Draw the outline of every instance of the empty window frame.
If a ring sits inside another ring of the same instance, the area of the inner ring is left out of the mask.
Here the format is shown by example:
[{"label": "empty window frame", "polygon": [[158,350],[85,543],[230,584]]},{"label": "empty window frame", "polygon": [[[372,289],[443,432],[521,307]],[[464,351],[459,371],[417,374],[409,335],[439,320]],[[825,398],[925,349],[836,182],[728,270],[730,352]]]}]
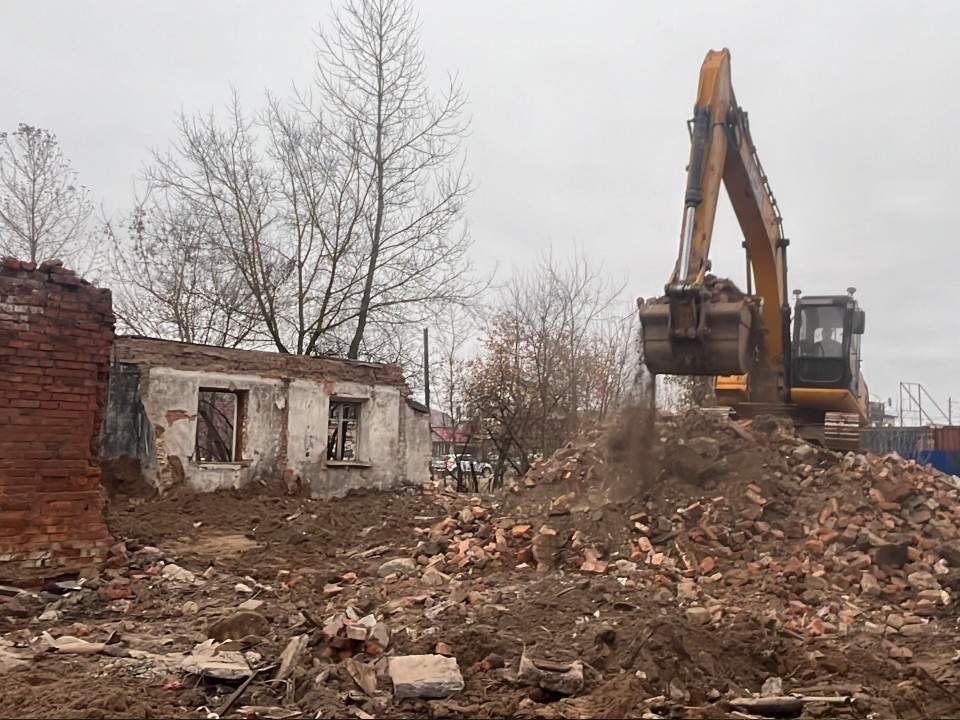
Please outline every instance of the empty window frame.
[{"label": "empty window frame", "polygon": [[330,404],[328,427],[327,459],[333,461],[359,461],[358,446],[362,403],[358,401],[331,399]]},{"label": "empty window frame", "polygon": [[246,392],[201,388],[199,392],[196,443],[196,458],[199,463],[232,463],[241,461],[241,431]]}]

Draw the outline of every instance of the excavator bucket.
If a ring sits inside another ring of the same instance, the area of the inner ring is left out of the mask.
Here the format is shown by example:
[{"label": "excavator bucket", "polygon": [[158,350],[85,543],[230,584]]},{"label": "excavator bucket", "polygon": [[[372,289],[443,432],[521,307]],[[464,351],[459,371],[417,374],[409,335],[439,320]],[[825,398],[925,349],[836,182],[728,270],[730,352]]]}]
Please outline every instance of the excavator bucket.
[{"label": "excavator bucket", "polygon": [[748,300],[717,301],[696,297],[664,297],[641,306],[639,313],[642,327],[642,341],[645,365],[654,374],[717,376],[722,375],[742,375],[748,372],[753,351],[754,307]]}]

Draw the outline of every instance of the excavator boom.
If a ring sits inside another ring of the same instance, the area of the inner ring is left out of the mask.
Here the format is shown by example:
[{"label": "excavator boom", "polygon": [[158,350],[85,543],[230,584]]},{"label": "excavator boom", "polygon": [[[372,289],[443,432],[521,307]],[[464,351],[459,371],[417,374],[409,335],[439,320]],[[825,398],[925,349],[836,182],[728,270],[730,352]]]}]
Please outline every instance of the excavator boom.
[{"label": "excavator boom", "polygon": [[[782,376],[786,370],[783,357],[789,314],[787,299],[785,250],[788,243],[782,233],[779,211],[756,154],[745,112],[738,106],[732,87],[729,50],[709,51],[702,66],[691,128],[691,144],[678,259],[662,296],[643,304],[640,311],[644,337],[644,362],[654,374],[706,375],[740,375],[752,372],[769,377]],[[709,253],[721,185],[725,186],[744,235],[745,245],[757,285],[755,297],[731,293],[726,283],[709,276]],[[770,391],[772,401],[783,382],[773,382]]]}]

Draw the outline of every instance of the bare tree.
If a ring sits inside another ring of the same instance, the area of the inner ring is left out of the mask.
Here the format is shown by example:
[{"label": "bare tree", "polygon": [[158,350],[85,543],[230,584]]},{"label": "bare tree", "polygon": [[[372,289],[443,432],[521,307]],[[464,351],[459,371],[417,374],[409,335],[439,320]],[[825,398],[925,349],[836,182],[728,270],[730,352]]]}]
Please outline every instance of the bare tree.
[{"label": "bare tree", "polygon": [[93,210],[87,189],[79,184],[76,173],[62,153],[55,136],[46,130],[21,123],[16,131],[0,133],[0,253],[35,262],[53,258],[63,259],[79,272],[84,273],[91,269],[96,251],[96,238],[88,233],[88,222]]},{"label": "bare tree", "polygon": [[295,313],[289,321],[292,334],[290,350],[298,354],[344,354],[348,346],[349,327],[355,319],[364,266],[364,213],[370,195],[369,182],[360,171],[356,148],[335,144],[333,135],[319,118],[315,119],[312,113],[295,112],[269,94],[260,122],[268,134],[267,154],[272,161],[276,191],[278,231],[287,239],[284,245],[292,266],[289,287],[285,288]]},{"label": "bare tree", "polygon": [[201,225],[203,213],[168,200],[160,202],[151,197],[137,204],[132,214],[117,229],[110,223],[105,224],[107,238],[112,250],[111,283],[117,320],[130,331],[138,334],[204,344],[232,347],[249,344],[256,325],[255,304],[242,278],[229,264],[223,263],[209,240],[210,232]]},{"label": "bare tree", "polygon": [[434,405],[452,418],[457,416],[457,408],[466,408],[467,400],[464,391],[466,376],[468,347],[475,338],[480,327],[475,313],[467,309],[450,307],[438,314],[432,327],[431,344],[431,376],[433,380],[433,389]]},{"label": "bare tree", "polygon": [[486,328],[482,354],[468,364],[467,393],[476,417],[501,455],[508,457],[519,473],[525,472],[531,456],[536,452],[550,453],[577,433],[584,421],[600,421],[614,408],[627,388],[632,367],[628,359],[634,335],[627,315],[619,316],[614,301],[620,291],[580,254],[566,265],[559,264],[547,253],[529,273],[517,272],[506,286]]},{"label": "bare tree", "polygon": [[230,332],[219,336],[207,334],[208,341],[258,346],[270,345],[281,352],[304,354],[336,353],[346,348],[344,327],[354,315],[362,263],[355,239],[364,192],[356,181],[355,163],[336,154],[320,124],[309,124],[269,94],[265,108],[253,119],[245,115],[236,92],[225,113],[179,117],[177,143],[168,151],[154,153],[154,161],[145,171],[150,200],[135,211],[129,226],[141,229],[144,220],[154,219],[163,233],[146,246],[138,236],[132,244],[145,250],[132,256],[141,268],[152,260],[149,251],[176,254],[197,267],[187,271],[188,283],[167,272],[160,282],[146,269],[139,277],[149,280],[149,287],[133,287],[133,295],[152,297],[168,306],[165,311],[202,330],[210,317],[219,320],[212,326]]},{"label": "bare tree", "polygon": [[470,242],[463,220],[464,204],[471,188],[460,160],[460,146],[468,125],[462,117],[466,99],[453,77],[438,99],[428,87],[426,67],[419,43],[418,22],[410,0],[349,0],[343,9],[333,15],[330,29],[320,31],[316,83],[322,107],[334,122],[334,135],[345,156],[355,157],[371,194],[364,215],[366,265],[348,357],[372,354],[368,341],[368,326],[378,324],[383,328],[425,320],[438,307],[462,301],[476,290],[467,280],[466,255]]},{"label": "bare tree", "polygon": [[220,269],[237,273],[252,301],[257,320],[251,339],[255,342],[268,342],[282,352],[289,352],[285,324],[291,313],[290,297],[283,291],[289,280],[294,264],[286,250],[284,239],[271,232],[279,214],[275,201],[276,183],[270,167],[264,161],[257,144],[256,125],[244,113],[236,92],[226,111],[226,120],[220,123],[213,113],[191,117],[181,113],[178,125],[179,136],[173,148],[164,153],[154,153],[154,163],[145,173],[151,192],[157,193],[160,214],[174,218],[173,208],[185,208],[193,215],[188,221],[203,234],[203,238]]},{"label": "bare tree", "polygon": [[[235,298],[232,331],[221,341],[271,345],[281,352],[314,355],[332,354],[402,362],[414,376],[420,364],[418,329],[450,304],[465,304],[483,287],[471,279],[463,205],[469,190],[458,155],[465,126],[459,118],[464,102],[454,82],[439,102],[429,93],[411,5],[393,0],[356,0],[334,16],[330,33],[321,32],[315,88],[286,103],[268,92],[264,107],[252,116],[244,112],[236,92],[225,112],[179,117],[177,142],[167,151],[156,153],[144,175],[154,199],[147,216],[164,220],[164,247],[184,246],[184,256],[212,261],[232,292],[225,294],[203,270],[198,284],[166,276],[158,286],[182,289],[190,303],[171,292],[167,316],[206,307],[193,326],[208,327],[211,308],[222,318],[227,307],[209,305],[210,300]],[[134,285],[133,295],[163,295]],[[183,228],[165,225],[179,218]],[[150,258],[134,254],[138,265]]]}]

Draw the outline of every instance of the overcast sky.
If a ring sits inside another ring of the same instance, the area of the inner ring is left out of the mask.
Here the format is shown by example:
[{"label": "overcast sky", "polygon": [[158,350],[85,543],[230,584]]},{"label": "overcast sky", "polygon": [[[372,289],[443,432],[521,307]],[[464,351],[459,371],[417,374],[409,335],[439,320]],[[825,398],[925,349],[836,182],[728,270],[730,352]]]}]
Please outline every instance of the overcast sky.
[{"label": "overcast sky", "polygon": [[[749,112],[754,139],[785,219],[792,286],[810,294],[840,294],[853,285],[867,314],[863,369],[873,396],[897,399],[899,382],[921,382],[946,411],[948,396],[960,402],[958,312],[960,145],[955,128],[960,117],[960,65],[956,58],[960,4],[953,2],[822,1],[618,2],[539,0],[419,0],[423,50],[437,84],[447,72],[457,72],[471,100],[472,131],[467,143],[469,169],[478,186],[468,210],[476,265],[528,263],[552,243],[556,255],[570,253],[575,240],[627,286],[630,296],[659,294],[676,258],[689,141],[686,126],[695,97],[699,68],[707,49],[730,47],[737,100]],[[0,129],[13,130],[20,121],[53,130],[86,185],[113,213],[130,205],[136,176],[153,148],[164,148],[172,138],[175,112],[207,110],[226,101],[231,82],[253,108],[266,88],[281,93],[313,76],[315,28],[329,16],[329,3],[300,0],[96,0],[6,2],[0,26],[0,65],[3,69]],[[712,250],[715,272],[743,281],[740,233],[725,198]]]}]

